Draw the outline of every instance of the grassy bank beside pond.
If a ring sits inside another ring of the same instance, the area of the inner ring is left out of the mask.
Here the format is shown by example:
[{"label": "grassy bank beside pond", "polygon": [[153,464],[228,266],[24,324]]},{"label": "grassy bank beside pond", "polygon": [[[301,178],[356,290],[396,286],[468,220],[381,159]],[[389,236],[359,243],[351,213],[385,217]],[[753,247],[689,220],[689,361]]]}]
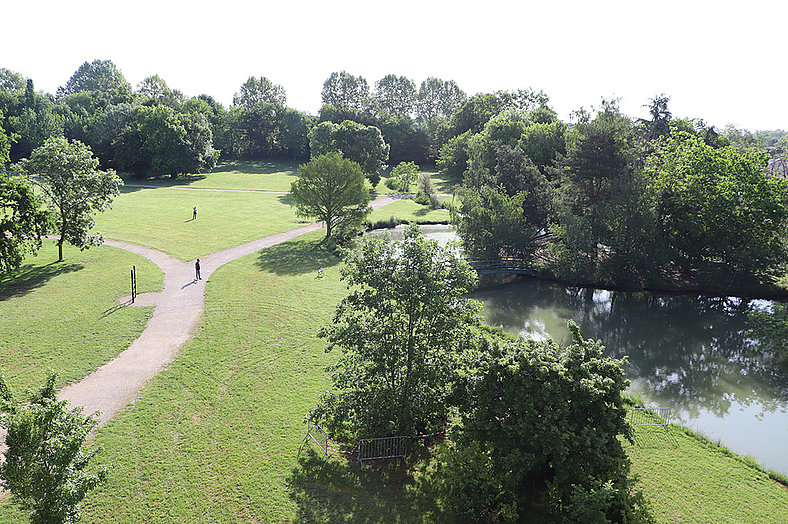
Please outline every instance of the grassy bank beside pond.
[{"label": "grassy bank beside pond", "polygon": [[777,482],[750,459],[736,455],[724,448],[679,426],[672,425],[667,428],[661,427],[635,428],[635,444],[626,444],[625,448],[632,462],[632,471],[640,476],[640,486],[651,501],[654,515],[660,522],[771,523],[788,523],[788,486]]},{"label": "grassy bank beside pond", "polygon": [[130,268],[136,266],[139,293],[162,290],[163,274],[156,265],[140,256],[110,246],[97,246],[83,252],[64,244],[64,262],[57,262],[57,248],[54,241],[46,241],[37,256],[26,258],[18,272],[0,277],[0,367],[14,391],[39,385],[46,379],[48,367],[59,373],[59,385],[77,381],[126,349],[145,327],[153,308],[118,306],[117,299],[130,294]]},{"label": "grassy bank beside pond", "polygon": [[[298,454],[305,437],[304,417],[331,382],[323,368],[338,356],[324,353],[325,341],[315,336],[319,327],[331,321],[335,305],[347,293],[338,273],[339,261],[320,246],[321,232],[306,237],[263,250],[219,268],[207,283],[206,308],[196,337],[188,342],[172,366],[151,381],[137,400],[98,432],[96,443],[102,447],[98,460],[110,466],[109,481],[86,499],[84,522],[365,522],[433,522],[435,518],[429,497],[415,491],[413,475],[392,460],[362,468],[336,454],[327,461],[309,452]],[[627,450],[658,518],[664,522],[785,522],[788,509],[788,491],[750,466],[725,456],[712,447],[672,429],[665,440],[646,432]],[[1,522],[24,522],[7,501],[0,508]],[[324,278],[317,278],[317,267],[326,269]]]}]

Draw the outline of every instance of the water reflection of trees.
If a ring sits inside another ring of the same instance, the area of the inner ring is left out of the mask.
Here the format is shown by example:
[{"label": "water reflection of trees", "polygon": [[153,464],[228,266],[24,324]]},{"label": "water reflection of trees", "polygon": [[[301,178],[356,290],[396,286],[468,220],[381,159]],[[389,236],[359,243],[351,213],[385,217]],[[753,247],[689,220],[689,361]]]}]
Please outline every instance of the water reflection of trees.
[{"label": "water reflection of trees", "polygon": [[502,287],[480,291],[474,295],[485,302],[490,323],[519,331],[537,308],[552,310],[565,319],[574,318],[586,337],[599,338],[604,342],[610,355],[617,357],[629,356],[628,376],[643,382],[657,400],[671,403],[675,408],[687,411],[693,417],[703,408],[719,416],[725,415],[733,402],[748,406],[756,403],[766,412],[784,409],[788,399],[788,370],[757,351],[755,342],[745,334],[747,312],[750,307],[750,301],[736,298],[613,292],[580,288],[567,288],[543,281],[525,280]]}]

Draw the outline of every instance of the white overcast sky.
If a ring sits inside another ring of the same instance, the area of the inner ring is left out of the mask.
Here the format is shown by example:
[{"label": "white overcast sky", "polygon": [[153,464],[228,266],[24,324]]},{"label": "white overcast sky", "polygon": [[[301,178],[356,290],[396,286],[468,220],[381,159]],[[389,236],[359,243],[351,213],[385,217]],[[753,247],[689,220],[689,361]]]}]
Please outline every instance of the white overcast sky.
[{"label": "white overcast sky", "polygon": [[147,75],[158,74],[171,86],[190,96],[206,93],[228,106],[234,93],[249,76],[264,76],[285,87],[289,106],[315,114],[320,106],[320,88],[331,72],[343,70],[366,78],[370,85],[388,73],[408,76],[418,84],[428,76],[455,80],[467,94],[528,87],[545,92],[563,120],[576,108],[597,106],[602,98],[620,97],[622,110],[632,117],[646,116],[643,106],[654,95],[664,93],[671,97],[670,108],[675,116],[701,118],[718,128],[730,123],[744,129],[788,129],[787,4],[786,0],[652,0],[445,1],[419,0],[374,1],[226,0],[220,1],[4,0],[0,8],[0,65],[33,79],[37,90],[54,93],[84,61],[111,59],[134,87]]}]

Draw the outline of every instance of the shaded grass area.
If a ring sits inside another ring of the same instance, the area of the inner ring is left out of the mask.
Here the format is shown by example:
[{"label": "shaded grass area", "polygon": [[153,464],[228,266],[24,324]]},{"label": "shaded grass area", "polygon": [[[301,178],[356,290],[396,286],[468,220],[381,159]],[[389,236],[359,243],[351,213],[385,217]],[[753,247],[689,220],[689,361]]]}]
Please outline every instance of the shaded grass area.
[{"label": "shaded grass area", "polygon": [[[151,247],[186,261],[259,238],[298,227],[302,223],[295,215],[289,204],[289,195],[211,191],[190,191],[161,188],[152,189],[130,188],[126,187],[114,202],[113,207],[96,218],[96,230],[101,231],[106,237],[135,243]],[[197,220],[192,220],[192,209],[195,205],[198,210]]]},{"label": "shaded grass area", "polygon": [[737,456],[716,444],[696,435],[680,426],[672,425],[668,428],[660,427],[635,428],[635,444],[625,443],[625,448],[632,462],[632,472],[640,476],[640,487],[651,501],[653,512],[659,522],[780,523],[788,522],[788,488],[775,481],[745,458]]},{"label": "shaded grass area", "polygon": [[116,303],[119,298],[130,294],[130,271],[132,264],[137,267],[138,292],[159,291],[162,287],[163,275],[155,264],[137,255],[108,246],[100,246],[83,251],[64,245],[64,262],[57,263],[57,247],[53,241],[46,241],[37,256],[27,258],[18,272],[2,276],[0,284],[0,368],[16,391],[41,384],[50,368],[59,373],[59,385],[77,381],[127,348],[144,328],[153,308],[124,307]]},{"label": "shaded grass area", "polygon": [[299,162],[273,161],[235,161],[222,163],[214,169],[206,173],[185,175],[174,179],[168,176],[163,177],[135,178],[124,176],[125,182],[129,184],[155,185],[163,187],[182,187],[220,189],[282,191],[290,191],[290,185],[295,179]]}]

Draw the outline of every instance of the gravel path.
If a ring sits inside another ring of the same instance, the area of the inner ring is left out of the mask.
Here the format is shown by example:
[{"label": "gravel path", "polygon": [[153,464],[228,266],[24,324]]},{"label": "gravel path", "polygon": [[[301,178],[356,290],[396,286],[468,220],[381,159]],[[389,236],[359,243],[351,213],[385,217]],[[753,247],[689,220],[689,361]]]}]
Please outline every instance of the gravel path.
[{"label": "gravel path", "polygon": [[[113,360],[105,364],[79,382],[64,387],[59,394],[60,398],[69,401],[72,407],[83,406],[85,414],[99,411],[99,424],[105,424],[134,399],[147,382],[173,361],[183,346],[194,334],[204,306],[205,283],[212,273],[221,266],[240,257],[323,228],[322,223],[315,223],[260,239],[208,255],[201,259],[201,280],[194,280],[194,261],[185,263],[153,249],[123,242],[105,240],[105,244],[133,252],[147,258],[160,267],[164,274],[164,286],[161,292],[138,295],[135,305],[154,305],[155,309],[146,327],[136,340]],[[370,205],[375,209],[396,201],[397,197],[387,197],[373,201]]]}]

